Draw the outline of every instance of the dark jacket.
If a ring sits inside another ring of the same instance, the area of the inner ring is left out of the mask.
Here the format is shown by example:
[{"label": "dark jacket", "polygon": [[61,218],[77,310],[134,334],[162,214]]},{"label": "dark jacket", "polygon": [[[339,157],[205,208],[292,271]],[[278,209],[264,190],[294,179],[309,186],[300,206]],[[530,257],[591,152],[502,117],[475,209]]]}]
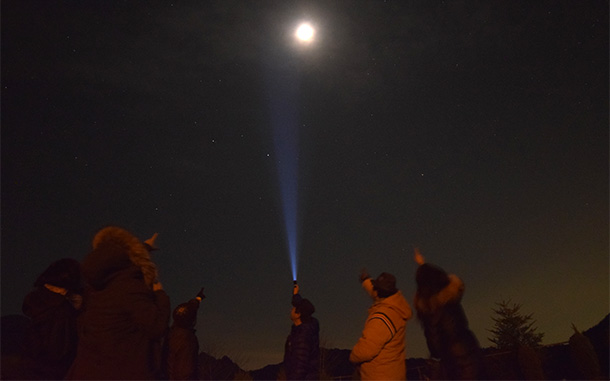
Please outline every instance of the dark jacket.
[{"label": "dark jacket", "polygon": [[192,380],[197,379],[198,371],[199,344],[197,339],[195,327],[197,319],[197,312],[201,301],[196,299],[192,299],[185,303],[178,305],[174,310],[173,316],[174,320],[165,341],[164,350],[164,357],[165,373],[170,380]]},{"label": "dark jacket", "polygon": [[65,296],[51,291],[41,286],[27,295],[24,300],[22,308],[24,314],[31,319],[26,330],[26,358],[29,376],[34,379],[58,380],[64,378],[75,357],[78,339],[77,332],[77,311]]},{"label": "dark jacket", "polygon": [[68,374],[66,379],[153,379],[157,370],[154,361],[161,355],[155,353],[155,344],[167,333],[170,311],[170,302],[165,292],[161,290],[154,292],[146,285],[140,267],[133,265],[128,256],[129,246],[119,240],[111,240],[95,248],[82,263],[83,274],[88,285],[84,296],[82,312],[79,318],[79,341],[76,359]]},{"label": "dark jacket", "polygon": [[[293,324],[289,335],[285,343],[284,364],[287,380],[319,380],[320,359],[319,338],[319,323],[317,319],[311,317],[297,326]],[[300,299],[300,294],[293,295],[293,305],[296,305]]]},{"label": "dark jacket", "polygon": [[175,325],[170,328],[167,338],[167,375],[170,380],[197,380],[198,368],[199,343],[195,333],[195,329],[191,328],[185,328]]},{"label": "dark jacket", "polygon": [[463,282],[456,275],[449,275],[450,283],[440,292],[425,300],[416,295],[415,306],[418,311],[418,316],[423,326],[427,343],[431,356],[440,359],[445,379],[478,379],[482,377],[481,354],[479,344],[474,334],[469,328],[468,321],[461,305],[464,288]]}]

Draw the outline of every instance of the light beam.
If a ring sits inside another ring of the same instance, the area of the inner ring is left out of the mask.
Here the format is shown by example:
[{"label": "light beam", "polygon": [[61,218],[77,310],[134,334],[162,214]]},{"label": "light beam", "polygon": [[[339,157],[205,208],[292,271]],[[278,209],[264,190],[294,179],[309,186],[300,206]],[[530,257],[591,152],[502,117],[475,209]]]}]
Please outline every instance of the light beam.
[{"label": "light beam", "polygon": [[297,280],[298,256],[298,233],[299,229],[298,206],[298,158],[299,154],[298,137],[298,110],[297,106],[298,96],[298,81],[294,73],[290,70],[283,70],[275,73],[270,95],[271,125],[272,123],[276,166],[278,177],[282,210],[287,246],[289,253],[293,280]]}]

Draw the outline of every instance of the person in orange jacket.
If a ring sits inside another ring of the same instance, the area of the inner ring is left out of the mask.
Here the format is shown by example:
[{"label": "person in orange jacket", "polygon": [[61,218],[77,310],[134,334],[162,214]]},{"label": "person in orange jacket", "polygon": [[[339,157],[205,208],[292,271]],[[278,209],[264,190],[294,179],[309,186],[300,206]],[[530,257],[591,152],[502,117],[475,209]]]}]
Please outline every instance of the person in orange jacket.
[{"label": "person in orange jacket", "polygon": [[374,303],[369,309],[369,313],[361,337],[351,351],[349,360],[359,368],[361,380],[406,380],[406,360],[405,337],[406,324],[412,315],[411,308],[402,294],[396,287],[396,279],[392,274],[385,272],[373,280],[364,269],[360,277],[362,286],[373,299]]}]

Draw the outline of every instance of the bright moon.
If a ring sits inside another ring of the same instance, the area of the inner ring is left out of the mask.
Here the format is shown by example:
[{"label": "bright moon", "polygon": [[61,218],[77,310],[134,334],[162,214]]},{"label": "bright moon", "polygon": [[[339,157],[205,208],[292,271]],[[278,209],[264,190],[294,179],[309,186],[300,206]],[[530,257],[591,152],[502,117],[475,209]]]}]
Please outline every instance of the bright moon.
[{"label": "bright moon", "polygon": [[297,29],[296,34],[297,39],[302,42],[308,42],[312,41],[314,34],[314,30],[311,25],[305,23],[300,25]]}]

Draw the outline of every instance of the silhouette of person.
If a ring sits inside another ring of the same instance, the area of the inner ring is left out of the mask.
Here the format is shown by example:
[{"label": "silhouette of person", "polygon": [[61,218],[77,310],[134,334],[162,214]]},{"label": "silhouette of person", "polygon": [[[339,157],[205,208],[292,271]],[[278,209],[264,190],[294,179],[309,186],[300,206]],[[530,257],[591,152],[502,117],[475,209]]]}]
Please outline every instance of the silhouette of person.
[{"label": "silhouette of person", "polygon": [[205,288],[201,288],[196,297],[188,301],[177,306],[173,312],[173,322],[166,339],[166,344],[167,358],[166,362],[168,379],[173,380],[193,380],[197,379],[198,367],[199,343],[195,333],[196,333],[195,327],[197,319],[197,313],[201,302],[205,297],[203,292]]},{"label": "silhouette of person", "polygon": [[361,337],[351,351],[349,360],[359,368],[361,380],[406,380],[406,363],[405,336],[406,324],[412,315],[411,309],[408,303],[396,286],[396,280],[394,276],[386,272],[382,273],[373,281],[367,272],[363,269],[360,279],[363,287],[374,300],[373,305],[369,308],[368,315]]},{"label": "silhouette of person", "polygon": [[77,316],[82,300],[82,289],[80,264],[76,259],[64,258],[54,262],[43,272],[39,275],[34,284],[35,290],[25,296],[22,308],[23,313],[31,319],[26,330],[26,345],[25,362],[29,378],[55,380],[64,378],[75,357],[78,339],[77,330]]},{"label": "silhouette of person", "polygon": [[[155,363],[154,344],[167,333],[170,310],[169,298],[156,278],[156,268],[148,256],[148,252],[142,242],[125,229],[112,226],[101,230],[93,237],[93,251],[86,256],[82,263],[82,271],[86,285],[82,311],[79,317],[79,340],[76,358],[67,375],[66,379],[154,379],[158,370]],[[149,261],[146,265],[135,264]]]},{"label": "silhouette of person", "polygon": [[444,379],[476,379],[483,378],[481,362],[481,354],[479,344],[474,334],[469,328],[467,319],[461,303],[464,292],[464,282],[454,274],[448,274],[440,267],[426,263],[419,250],[415,248],[414,258],[419,266],[416,272],[417,291],[415,295],[414,304],[418,318],[424,330],[428,348],[432,357],[440,359]]},{"label": "silhouette of person", "polygon": [[287,380],[318,380],[320,376],[319,321],[311,315],[316,311],[314,305],[307,299],[302,298],[299,292],[299,286],[295,283],[293,287],[292,306],[290,317],[293,323],[285,344],[284,357],[284,364]]}]

